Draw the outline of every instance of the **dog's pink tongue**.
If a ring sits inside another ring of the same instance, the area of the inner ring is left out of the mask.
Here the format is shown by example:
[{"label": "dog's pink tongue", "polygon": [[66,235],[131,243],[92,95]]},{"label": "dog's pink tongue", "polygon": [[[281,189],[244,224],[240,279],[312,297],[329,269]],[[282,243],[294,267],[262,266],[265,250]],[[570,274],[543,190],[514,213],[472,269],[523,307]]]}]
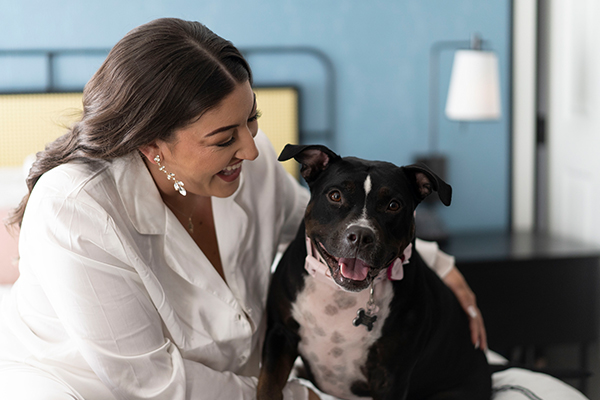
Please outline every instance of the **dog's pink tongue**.
[{"label": "dog's pink tongue", "polygon": [[358,259],[354,258],[339,258],[339,264],[341,268],[341,273],[345,278],[360,281],[364,280],[366,278],[369,271],[369,265]]}]

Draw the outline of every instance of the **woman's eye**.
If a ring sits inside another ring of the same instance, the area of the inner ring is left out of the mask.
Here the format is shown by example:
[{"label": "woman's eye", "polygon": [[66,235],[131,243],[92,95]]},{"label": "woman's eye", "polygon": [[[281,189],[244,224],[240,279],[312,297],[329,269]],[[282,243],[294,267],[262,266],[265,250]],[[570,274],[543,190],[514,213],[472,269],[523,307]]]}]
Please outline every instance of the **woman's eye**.
[{"label": "woman's eye", "polygon": [[336,190],[329,192],[328,196],[331,201],[336,202],[336,203],[341,201],[342,199],[341,193],[337,190]]},{"label": "woman's eye", "polygon": [[227,147],[231,145],[235,142],[235,138],[233,135],[230,139],[225,142],[216,145],[219,147]]},{"label": "woman's eye", "polygon": [[393,200],[389,203],[388,208],[388,210],[391,211],[398,211],[400,208],[400,203],[397,201]]}]

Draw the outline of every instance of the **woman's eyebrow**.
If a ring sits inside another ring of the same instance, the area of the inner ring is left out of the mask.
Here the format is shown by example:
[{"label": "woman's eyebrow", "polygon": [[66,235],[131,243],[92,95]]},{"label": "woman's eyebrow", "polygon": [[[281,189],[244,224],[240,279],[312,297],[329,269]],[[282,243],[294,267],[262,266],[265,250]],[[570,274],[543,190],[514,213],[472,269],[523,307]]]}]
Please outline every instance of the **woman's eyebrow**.
[{"label": "woman's eyebrow", "polygon": [[234,124],[236,125],[232,125],[221,127],[207,134],[206,137],[209,137],[217,134],[231,129],[236,128],[240,125],[238,124]]}]

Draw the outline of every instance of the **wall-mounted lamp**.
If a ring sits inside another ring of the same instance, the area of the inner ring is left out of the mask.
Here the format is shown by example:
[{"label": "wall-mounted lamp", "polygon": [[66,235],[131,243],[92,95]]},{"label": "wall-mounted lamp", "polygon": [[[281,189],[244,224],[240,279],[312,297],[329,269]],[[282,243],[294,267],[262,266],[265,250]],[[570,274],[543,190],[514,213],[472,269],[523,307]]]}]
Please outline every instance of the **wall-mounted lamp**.
[{"label": "wall-mounted lamp", "polygon": [[501,115],[498,64],[498,58],[494,52],[482,50],[482,44],[484,43],[478,35],[474,35],[470,41],[443,41],[435,42],[430,49],[429,82],[429,153],[438,153],[439,139],[438,126],[440,58],[441,51],[450,49],[457,50],[455,53],[446,105],[446,115],[449,119],[459,121],[475,121],[499,119]]},{"label": "wall-mounted lamp", "polygon": [[[428,153],[417,157],[417,161],[425,164],[444,179],[447,174],[447,161],[445,156],[439,152],[439,95],[440,55],[443,50],[456,50],[451,75],[445,110],[445,114],[450,120],[461,121],[479,121],[500,119],[501,114],[498,63],[498,59],[495,53],[491,51],[482,50],[483,40],[475,33],[470,41],[443,41],[435,42],[430,48],[429,83],[429,146]],[[416,214],[422,214],[422,218],[417,218],[417,228],[419,236],[425,239],[436,240],[444,240],[447,235],[438,216],[430,209],[431,215],[425,210]],[[433,206],[435,202],[431,201],[427,203]],[[419,220],[425,220],[420,225]]]},{"label": "wall-mounted lamp", "polygon": [[452,120],[465,121],[490,120],[498,120],[501,115],[498,64],[498,59],[495,53],[491,51],[484,51],[479,48],[474,48],[467,50],[459,50],[455,53],[445,112],[447,117]]}]

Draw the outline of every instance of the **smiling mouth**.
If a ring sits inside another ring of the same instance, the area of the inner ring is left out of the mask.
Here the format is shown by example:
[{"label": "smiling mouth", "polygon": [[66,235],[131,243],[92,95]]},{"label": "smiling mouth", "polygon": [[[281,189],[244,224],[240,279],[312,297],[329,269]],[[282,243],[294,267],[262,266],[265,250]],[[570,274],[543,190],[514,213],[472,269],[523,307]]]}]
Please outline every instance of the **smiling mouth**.
[{"label": "smiling mouth", "polygon": [[237,163],[233,165],[228,166],[218,173],[227,176],[233,175],[235,173],[241,168],[242,164],[241,160],[240,162]]},{"label": "smiling mouth", "polygon": [[322,243],[315,241],[317,244],[317,248],[330,269],[332,277],[337,284],[350,291],[359,291],[365,289],[369,284],[372,279],[369,273],[373,270],[373,267],[362,260],[355,258],[336,257],[330,254],[325,248]]}]

